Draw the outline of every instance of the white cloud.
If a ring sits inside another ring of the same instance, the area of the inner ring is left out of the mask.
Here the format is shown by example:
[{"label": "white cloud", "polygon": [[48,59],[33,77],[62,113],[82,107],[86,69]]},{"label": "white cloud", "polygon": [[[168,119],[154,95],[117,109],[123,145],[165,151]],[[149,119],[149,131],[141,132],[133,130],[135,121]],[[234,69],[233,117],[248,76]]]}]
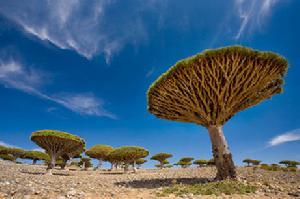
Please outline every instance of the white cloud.
[{"label": "white cloud", "polygon": [[91,93],[68,93],[56,94],[50,95],[42,92],[40,88],[43,82],[41,81],[43,76],[45,76],[43,73],[35,70],[26,68],[19,63],[13,60],[5,62],[0,62],[0,84],[2,84],[9,88],[13,88],[35,96],[37,96],[43,99],[54,102],[72,111],[83,115],[100,116],[108,117],[114,119],[117,117],[103,108],[103,101],[97,98]]},{"label": "white cloud", "polygon": [[14,148],[20,148],[14,145],[10,144],[9,144],[1,140],[0,141],[0,146],[2,146]]},{"label": "white cloud", "polygon": [[45,150],[41,148],[35,148],[33,149],[32,150],[32,151],[36,151],[45,152]]},{"label": "white cloud", "polygon": [[300,129],[297,129],[290,131],[274,137],[273,138],[269,140],[268,145],[269,146],[274,146],[282,144],[288,142],[295,141],[299,141],[300,139]]},{"label": "white cloud", "polygon": [[235,0],[235,5],[238,13],[237,13],[240,19],[240,24],[239,29],[236,35],[235,34],[235,39],[239,39],[245,32],[250,33],[255,30],[261,27],[264,23],[267,17],[271,14],[272,10],[272,8],[280,1],[278,0]]},{"label": "white cloud", "polygon": [[62,49],[70,49],[89,59],[99,54],[104,54],[106,62],[109,63],[113,55],[122,49],[125,45],[130,44],[135,46],[147,39],[147,31],[143,22],[142,13],[150,9],[155,10],[155,6],[158,1],[154,0],[147,2],[137,0],[130,5],[130,11],[125,14],[123,10],[116,11],[116,7],[122,7],[129,6],[121,2],[110,0],[97,0],[88,2],[76,0],[69,1],[53,0],[41,0],[37,1],[29,0],[25,3],[16,1],[0,2],[0,13],[16,23],[22,27],[24,31],[35,36],[40,39],[47,41]]},{"label": "white cloud", "polygon": [[155,71],[155,69],[157,68],[153,67],[146,73],[146,78],[150,77]]}]

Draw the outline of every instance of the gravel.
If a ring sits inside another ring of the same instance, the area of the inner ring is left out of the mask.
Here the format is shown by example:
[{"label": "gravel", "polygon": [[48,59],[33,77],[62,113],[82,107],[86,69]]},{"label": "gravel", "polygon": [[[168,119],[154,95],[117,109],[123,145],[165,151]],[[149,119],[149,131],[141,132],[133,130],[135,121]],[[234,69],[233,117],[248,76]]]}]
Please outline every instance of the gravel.
[{"label": "gravel", "polygon": [[[211,167],[203,168],[192,168],[182,169],[178,168],[164,169],[141,169],[136,173],[122,174],[121,171],[94,171],[90,170],[86,171],[82,171],[78,169],[68,171],[64,170],[55,169],[52,176],[44,175],[46,167],[42,165],[22,165],[0,160],[0,199],[5,198],[32,198],[36,199],[45,198],[58,198],[62,199],[75,198],[99,198],[107,199],[111,198],[130,199],[153,199],[157,198],[156,193],[162,190],[162,188],[174,184],[186,184],[205,183],[213,180],[216,173],[215,168]],[[230,198],[236,199],[241,198],[300,198],[300,172],[281,172],[267,171],[259,169],[255,170],[251,168],[238,168],[238,180],[244,183],[254,185],[258,187],[257,193],[242,195],[200,196],[189,194],[179,197],[182,198]],[[173,194],[165,198],[176,198]]]}]

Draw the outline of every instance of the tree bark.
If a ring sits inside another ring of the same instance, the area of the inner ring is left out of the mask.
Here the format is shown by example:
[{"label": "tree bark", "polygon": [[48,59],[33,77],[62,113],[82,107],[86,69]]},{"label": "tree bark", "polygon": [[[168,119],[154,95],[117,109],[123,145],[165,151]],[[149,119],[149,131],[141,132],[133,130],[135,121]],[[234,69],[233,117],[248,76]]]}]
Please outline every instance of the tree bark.
[{"label": "tree bark", "polygon": [[133,168],[133,172],[136,173],[137,171],[136,165],[136,161],[134,161],[132,166]]},{"label": "tree bark", "polygon": [[124,167],[124,173],[127,174],[129,169],[128,167],[130,166],[127,164],[125,164]]},{"label": "tree bark", "polygon": [[212,144],[212,150],[217,170],[217,174],[216,178],[217,180],[232,179],[236,178],[236,173],[234,163],[232,159],[232,156],[230,151],[226,140],[223,133],[222,126],[209,126],[208,129],[210,137]]},{"label": "tree bark", "polygon": [[50,159],[51,157],[51,159],[48,165],[46,172],[46,174],[51,175],[52,175],[52,170],[55,166],[56,160],[56,156],[55,155],[51,155]]}]

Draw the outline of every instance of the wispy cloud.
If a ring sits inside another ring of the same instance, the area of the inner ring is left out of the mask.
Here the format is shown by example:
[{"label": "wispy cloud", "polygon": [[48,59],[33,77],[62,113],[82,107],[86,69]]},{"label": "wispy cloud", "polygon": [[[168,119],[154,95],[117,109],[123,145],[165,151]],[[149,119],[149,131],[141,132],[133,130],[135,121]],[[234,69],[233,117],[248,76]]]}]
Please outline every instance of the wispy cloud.
[{"label": "wispy cloud", "polygon": [[236,35],[235,34],[235,39],[239,39],[243,34],[247,32],[250,33],[255,30],[261,27],[264,23],[267,17],[271,15],[272,9],[279,1],[280,0],[235,0],[235,4],[237,11],[238,16],[240,19],[240,24],[239,29]]},{"label": "wispy cloud", "polygon": [[157,68],[153,67],[146,73],[146,78],[150,77],[155,71],[155,69]]},{"label": "wispy cloud", "polygon": [[24,31],[35,36],[40,39],[47,41],[62,49],[70,49],[89,59],[98,54],[104,54],[107,63],[109,63],[114,54],[121,50],[125,45],[130,44],[136,46],[147,39],[147,29],[144,24],[142,14],[148,10],[155,10],[153,5],[157,4],[158,0],[153,0],[145,2],[137,0],[130,5],[130,12],[126,12],[126,14],[122,11],[115,12],[115,9],[121,7],[128,7],[129,5],[120,1],[107,0],[83,1],[75,0],[69,1],[51,0],[39,0],[41,1],[28,0],[26,4],[16,1],[9,1],[0,3],[0,13],[16,23],[22,27]]},{"label": "wispy cloud", "polygon": [[296,129],[291,131],[290,131],[274,137],[271,139],[269,141],[267,145],[268,147],[275,146],[288,142],[295,141],[299,141],[300,139],[300,129]]},{"label": "wispy cloud", "polygon": [[1,140],[0,141],[0,146],[10,147],[15,148],[20,148],[14,145],[10,144],[9,144]]},{"label": "wispy cloud", "polygon": [[41,98],[50,101],[54,102],[72,111],[83,115],[100,116],[108,117],[114,119],[117,117],[106,110],[103,106],[104,102],[100,99],[96,97],[91,93],[68,93],[48,94],[42,91],[40,87],[41,87],[43,83],[42,81],[44,73],[37,71],[33,69],[27,68],[21,64],[13,60],[5,62],[0,62],[0,83],[9,88],[13,88],[24,92]]}]

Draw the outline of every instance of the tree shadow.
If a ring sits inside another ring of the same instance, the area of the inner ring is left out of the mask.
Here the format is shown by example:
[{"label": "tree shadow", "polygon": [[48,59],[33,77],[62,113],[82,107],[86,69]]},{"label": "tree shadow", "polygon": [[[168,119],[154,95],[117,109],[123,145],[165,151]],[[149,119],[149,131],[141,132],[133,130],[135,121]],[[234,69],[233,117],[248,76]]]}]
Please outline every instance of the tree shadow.
[{"label": "tree shadow", "polygon": [[[21,171],[21,173],[23,173],[33,175],[43,175],[46,173],[44,172],[39,172],[25,171]],[[68,173],[55,173],[57,172],[54,173],[53,171],[52,175],[65,176],[72,176]]]},{"label": "tree shadow", "polygon": [[115,185],[120,186],[130,187],[135,188],[144,188],[153,189],[161,187],[165,187],[177,184],[183,184],[187,185],[200,184],[211,182],[215,179],[211,178],[167,178],[163,179],[161,178],[157,178],[155,179],[140,180],[126,181],[120,182],[116,182]]}]

